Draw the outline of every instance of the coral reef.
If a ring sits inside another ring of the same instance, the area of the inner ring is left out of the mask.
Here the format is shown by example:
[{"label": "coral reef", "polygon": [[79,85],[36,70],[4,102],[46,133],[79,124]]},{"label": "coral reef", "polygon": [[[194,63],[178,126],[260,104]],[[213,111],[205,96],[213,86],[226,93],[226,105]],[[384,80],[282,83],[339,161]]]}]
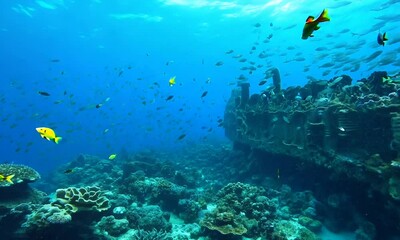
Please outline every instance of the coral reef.
[{"label": "coral reef", "polygon": [[172,226],[168,221],[169,219],[169,215],[164,214],[160,207],[156,205],[151,205],[139,207],[135,204],[131,204],[133,205],[128,209],[127,219],[129,220],[130,226],[132,228],[138,229],[142,229],[148,231],[155,229],[161,231],[161,230],[165,231],[169,231]]},{"label": "coral reef", "polygon": [[117,219],[113,216],[105,216],[95,225],[94,230],[95,228],[94,233],[101,236],[107,236],[118,237],[123,234],[127,232],[129,229],[129,223],[127,219]]},{"label": "coral reef", "polygon": [[283,220],[281,220],[276,223],[274,227],[274,230],[269,239],[274,240],[288,239],[299,240],[320,240],[320,238],[318,237],[312,232],[298,223],[293,221]]},{"label": "coral reef", "polygon": [[[126,184],[123,188],[127,192],[132,194],[136,197],[137,201],[150,203],[151,204],[158,204],[162,205],[167,208],[172,209],[177,207],[179,203],[179,199],[187,197],[187,193],[185,187],[180,186],[173,183],[163,178],[143,178],[137,179],[134,175],[125,180]],[[134,180],[131,178],[135,178],[136,180],[132,181],[128,180],[129,179]]]},{"label": "coral reef", "polygon": [[147,230],[139,229],[131,239],[134,240],[171,240],[173,239],[170,235],[169,233],[162,231],[158,231],[154,229],[150,231],[145,231]]},{"label": "coral reef", "polygon": [[[268,226],[271,225],[275,217],[276,206],[266,195],[266,191],[262,188],[257,187],[238,182],[239,183],[231,183],[227,185],[218,192],[217,195],[216,208],[207,213],[201,222],[201,226],[205,227],[211,230],[216,230],[223,234],[246,235],[247,232],[250,236],[256,233],[266,232],[269,231]],[[259,224],[259,221],[263,221],[263,224]]]},{"label": "coral reef", "polygon": [[26,221],[22,226],[22,227],[29,228],[45,228],[53,224],[64,224],[69,222],[72,220],[71,216],[65,209],[61,209],[57,207],[53,206],[49,204],[46,204],[41,206],[37,209],[27,216]]},{"label": "coral reef", "polygon": [[95,210],[100,212],[110,209],[109,200],[104,196],[102,196],[102,192],[99,187],[91,186],[89,187],[83,187],[79,188],[71,187],[64,189],[58,189],[56,192],[55,201],[52,202],[52,205],[66,210],[67,212],[72,213],[83,210]]},{"label": "coral reef", "polygon": [[13,184],[27,183],[34,182],[41,178],[40,177],[39,173],[35,170],[29,167],[24,165],[10,164],[0,164],[0,174],[4,176],[15,175],[11,178],[12,183],[8,181],[0,181],[0,187],[7,187],[15,185]]}]

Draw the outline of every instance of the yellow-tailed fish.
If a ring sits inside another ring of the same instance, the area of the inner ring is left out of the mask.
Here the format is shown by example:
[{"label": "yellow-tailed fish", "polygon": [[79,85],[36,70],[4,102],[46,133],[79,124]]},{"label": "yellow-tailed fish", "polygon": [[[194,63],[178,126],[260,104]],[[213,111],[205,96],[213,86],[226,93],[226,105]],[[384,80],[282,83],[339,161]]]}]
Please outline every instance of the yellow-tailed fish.
[{"label": "yellow-tailed fish", "polygon": [[306,22],[304,26],[302,35],[302,39],[306,39],[309,37],[313,37],[313,33],[314,31],[319,29],[320,27],[317,25],[321,22],[331,21],[328,15],[328,11],[325,9],[324,9],[318,18],[314,20],[314,18],[313,16],[309,16],[306,20]]},{"label": "yellow-tailed fish", "polygon": [[171,86],[171,87],[176,84],[176,79],[175,81],[176,77],[175,75],[173,78],[172,76],[169,80],[169,86]]},{"label": "yellow-tailed fish", "polygon": [[35,129],[40,135],[41,137],[46,139],[50,141],[54,141],[57,145],[61,139],[62,141],[62,137],[56,136],[56,135],[53,129],[45,127],[39,127]]},{"label": "yellow-tailed fish", "polygon": [[117,156],[117,154],[112,154],[107,158],[110,160],[114,160]]},{"label": "yellow-tailed fish", "polygon": [[14,174],[6,176],[0,174],[0,181],[6,181],[12,184],[13,184],[13,181],[11,179],[15,176]]}]

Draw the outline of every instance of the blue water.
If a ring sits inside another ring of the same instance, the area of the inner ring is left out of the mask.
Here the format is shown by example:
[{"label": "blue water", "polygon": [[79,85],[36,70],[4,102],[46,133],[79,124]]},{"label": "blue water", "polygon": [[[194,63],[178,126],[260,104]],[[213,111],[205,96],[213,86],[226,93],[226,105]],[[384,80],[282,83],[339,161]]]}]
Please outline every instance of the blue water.
[{"label": "blue water", "polygon": [[[280,70],[284,87],[306,84],[310,76],[317,79],[329,79],[346,73],[357,80],[368,76],[375,70],[384,70],[393,73],[398,66],[399,36],[397,10],[400,6],[396,1],[323,1],[319,3],[310,0],[292,1],[239,0],[235,1],[155,0],[93,0],[77,1],[71,0],[0,1],[0,85],[0,133],[1,161],[27,164],[43,174],[83,153],[87,153],[106,157],[123,149],[130,151],[149,149],[175,149],[202,142],[215,142],[226,141],[223,130],[218,124],[218,119],[223,118],[225,104],[240,74],[246,75],[252,85],[251,92],[258,92],[272,83],[269,79],[265,86],[258,86],[266,70],[274,66]],[[317,16],[324,8],[328,9],[332,21],[323,23],[312,39],[302,40],[301,35],[306,17],[310,15]],[[35,127],[51,127],[64,140],[58,145],[40,138]],[[388,32],[389,42],[383,47],[377,44],[376,37],[379,32]],[[249,66],[249,60],[263,66],[251,73],[239,69],[244,66]],[[377,50],[384,51],[381,55],[369,62],[362,61]],[[318,67],[327,62],[335,62],[335,69]],[[231,56],[242,54],[247,60],[244,64]],[[176,75],[176,85],[170,87],[167,80]],[[353,72],[343,69],[359,64],[359,69]],[[260,52],[268,54],[267,59],[257,57]],[[48,92],[50,96],[41,96],[38,91]],[[382,64],[385,59],[393,60],[388,64]],[[207,97],[200,97],[204,91],[208,91]],[[170,94],[174,96],[172,100],[165,101]],[[219,61],[224,61],[222,66],[214,65]],[[224,54],[230,49],[235,51],[231,54]],[[315,51],[319,47],[327,48],[321,51]],[[182,134],[186,134],[185,138],[177,140]],[[262,42],[271,34],[271,38],[266,42]],[[95,108],[95,104],[104,104],[99,108]],[[332,71],[322,76],[325,70]]]}]

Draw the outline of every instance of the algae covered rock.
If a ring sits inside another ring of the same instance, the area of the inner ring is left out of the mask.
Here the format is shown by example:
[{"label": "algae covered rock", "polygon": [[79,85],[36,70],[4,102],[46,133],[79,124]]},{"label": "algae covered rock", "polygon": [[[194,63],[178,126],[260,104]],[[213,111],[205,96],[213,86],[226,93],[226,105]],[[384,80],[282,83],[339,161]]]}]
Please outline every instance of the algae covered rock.
[{"label": "algae covered rock", "polygon": [[5,177],[8,176],[15,175],[9,180],[11,181],[5,181],[7,180],[0,181],[0,187],[8,187],[16,184],[34,182],[41,178],[38,172],[32,168],[29,167],[24,165],[10,164],[0,164],[0,174]]},{"label": "algae covered rock", "polygon": [[110,207],[109,201],[103,194],[99,187],[91,186],[89,187],[82,187],[78,188],[74,187],[70,187],[65,189],[60,189],[56,190],[56,200],[51,204],[53,205],[66,210],[71,213],[74,213],[81,210],[95,210],[101,212],[109,209]]}]

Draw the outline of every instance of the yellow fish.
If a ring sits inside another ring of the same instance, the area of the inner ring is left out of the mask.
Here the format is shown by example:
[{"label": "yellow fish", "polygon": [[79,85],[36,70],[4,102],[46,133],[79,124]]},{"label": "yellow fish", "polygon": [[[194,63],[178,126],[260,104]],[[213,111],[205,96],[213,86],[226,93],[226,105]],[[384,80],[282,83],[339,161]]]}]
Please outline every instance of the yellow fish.
[{"label": "yellow fish", "polygon": [[40,127],[36,128],[36,130],[40,135],[41,137],[46,139],[50,141],[54,141],[57,145],[61,139],[62,141],[62,137],[60,137],[56,136],[55,132],[51,128],[43,127]]},{"label": "yellow fish", "polygon": [[13,184],[12,180],[11,180],[15,175],[14,174],[6,176],[0,174],[0,181],[6,181],[12,184]]},{"label": "yellow fish", "polygon": [[175,81],[176,77],[175,75],[174,77],[170,78],[169,81],[169,86],[171,86],[171,87],[176,84],[176,79]]},{"label": "yellow fish", "polygon": [[110,160],[114,160],[117,156],[117,154],[111,154],[108,159]]}]

